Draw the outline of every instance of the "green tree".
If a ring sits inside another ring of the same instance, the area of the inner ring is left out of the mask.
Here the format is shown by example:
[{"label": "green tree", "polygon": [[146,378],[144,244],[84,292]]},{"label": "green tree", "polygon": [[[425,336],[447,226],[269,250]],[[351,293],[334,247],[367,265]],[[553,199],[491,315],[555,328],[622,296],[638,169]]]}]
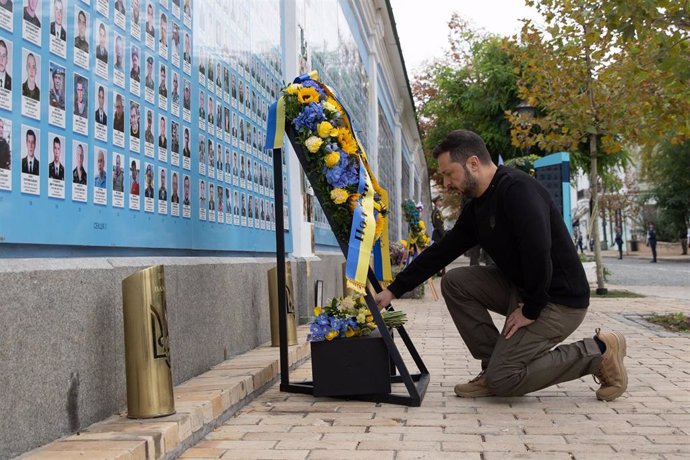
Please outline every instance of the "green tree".
[{"label": "green tree", "polygon": [[[442,140],[449,131],[460,128],[476,131],[484,140],[490,152],[497,158],[500,153],[506,159],[522,155],[524,151],[511,143],[510,126],[504,111],[513,109],[519,102],[517,95],[517,77],[513,71],[512,59],[500,37],[482,34],[474,30],[455,13],[449,22],[449,38],[452,52],[444,59],[430,64],[415,79],[412,86],[424,142],[425,151],[430,152],[437,143]],[[436,162],[430,159],[429,163],[432,174],[436,169]]]},{"label": "green tree", "polygon": [[[538,117],[529,117],[513,112],[510,116],[514,144],[529,147],[535,145],[548,152],[563,150],[571,152],[575,165],[588,165],[593,206],[592,215],[599,215],[599,191],[602,186],[600,178],[610,167],[625,161],[624,143],[635,144],[665,135],[671,127],[669,121],[660,118],[653,124],[650,117],[655,113],[663,112],[665,102],[659,100],[653,72],[638,70],[639,44],[626,40],[623,32],[610,26],[610,16],[604,13],[611,8],[611,0],[527,0],[527,4],[536,8],[544,17],[545,27],[539,28],[527,20],[520,35],[521,46],[515,55],[516,71],[520,75],[517,94],[531,105],[538,108]],[[603,267],[600,248],[599,226],[594,224],[591,235],[595,242],[595,258],[597,266],[597,285],[599,292],[605,292]]]},{"label": "green tree", "polygon": [[686,0],[608,0],[602,5],[607,21],[607,28],[620,36],[621,41],[629,51],[630,58],[621,63],[621,71],[629,72],[632,79],[631,83],[635,93],[641,89],[654,97],[632,107],[630,120],[637,131],[638,142],[647,146],[645,160],[649,161],[658,141],[658,126],[668,127],[667,137],[673,145],[690,138],[690,120],[687,116],[690,111],[690,30],[690,3]]},{"label": "green tree", "polygon": [[659,228],[660,232],[665,230],[666,235],[660,236],[672,237],[669,239],[675,240],[681,232],[686,232],[690,218],[690,142],[685,142],[681,144],[674,144],[665,141],[654,156],[655,167],[650,169],[650,180],[652,184],[651,193],[656,200],[660,213],[660,221],[669,223],[668,229]]}]

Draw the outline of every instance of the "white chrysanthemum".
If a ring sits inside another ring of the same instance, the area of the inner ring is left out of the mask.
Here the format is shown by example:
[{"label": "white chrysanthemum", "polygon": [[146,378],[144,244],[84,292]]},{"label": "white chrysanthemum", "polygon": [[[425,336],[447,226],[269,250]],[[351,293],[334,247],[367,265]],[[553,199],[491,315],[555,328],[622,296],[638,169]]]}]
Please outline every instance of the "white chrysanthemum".
[{"label": "white chrysanthemum", "polygon": [[355,305],[355,301],[351,297],[347,296],[349,297],[344,297],[341,302],[340,307],[341,310],[348,310],[352,309]]}]

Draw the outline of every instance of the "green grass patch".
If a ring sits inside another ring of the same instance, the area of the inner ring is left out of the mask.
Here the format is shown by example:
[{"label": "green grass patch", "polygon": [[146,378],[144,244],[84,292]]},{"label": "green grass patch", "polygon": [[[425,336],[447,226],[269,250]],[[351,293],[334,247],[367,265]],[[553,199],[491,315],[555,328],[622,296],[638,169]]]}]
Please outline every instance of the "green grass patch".
[{"label": "green grass patch", "polygon": [[608,290],[607,295],[597,295],[595,289],[591,289],[591,297],[614,298],[642,298],[646,296],[640,294],[625,290],[616,290],[618,289]]},{"label": "green grass patch", "polygon": [[671,314],[656,315],[651,315],[645,318],[649,322],[663,326],[666,329],[675,332],[690,332],[690,317],[688,317],[682,313],[669,313]]}]

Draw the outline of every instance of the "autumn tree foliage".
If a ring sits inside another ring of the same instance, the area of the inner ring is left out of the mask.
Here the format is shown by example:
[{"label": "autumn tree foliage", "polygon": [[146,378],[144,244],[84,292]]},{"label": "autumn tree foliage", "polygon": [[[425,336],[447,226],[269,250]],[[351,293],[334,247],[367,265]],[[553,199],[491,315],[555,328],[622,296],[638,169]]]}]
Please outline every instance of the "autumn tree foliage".
[{"label": "autumn tree foliage", "polygon": [[[536,118],[513,112],[509,114],[514,145],[526,147],[537,146],[548,152],[563,150],[571,152],[579,166],[588,161],[594,215],[598,214],[599,206],[600,174],[626,158],[625,151],[627,145],[651,146],[667,135],[677,141],[690,135],[690,131],[679,124],[688,124],[687,117],[681,119],[680,114],[689,109],[687,82],[678,77],[689,69],[677,66],[678,60],[688,59],[680,52],[687,44],[687,39],[676,32],[685,19],[680,8],[674,9],[678,26],[671,26],[660,9],[654,7],[660,1],[632,0],[527,0],[528,5],[536,7],[543,17],[545,26],[526,21],[520,35],[515,58],[519,97],[538,109]],[[594,225],[591,235],[594,239],[598,289],[605,293],[598,226]],[[675,90],[687,98],[682,101],[674,95]]]}]

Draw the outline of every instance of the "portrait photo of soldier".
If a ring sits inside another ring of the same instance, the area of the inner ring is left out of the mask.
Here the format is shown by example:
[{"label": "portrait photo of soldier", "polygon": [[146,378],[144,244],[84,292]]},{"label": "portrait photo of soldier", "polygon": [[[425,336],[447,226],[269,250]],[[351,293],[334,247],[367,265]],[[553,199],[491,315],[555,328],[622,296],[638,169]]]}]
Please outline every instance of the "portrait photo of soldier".
[{"label": "portrait photo of soldier", "polygon": [[74,184],[86,185],[88,176],[86,168],[86,160],[84,146],[82,143],[77,143],[74,155],[76,160],[75,162],[76,166],[74,168],[72,172],[72,179]]},{"label": "portrait photo of soldier", "polygon": [[154,144],[154,137],[152,124],[153,122],[153,114],[151,110],[147,108],[146,113],[146,121],[145,138],[145,142],[150,144]]},{"label": "portrait photo of soldier", "polygon": [[153,77],[153,57],[148,56],[146,60],[146,65],[145,84],[146,88],[153,90],[155,86],[155,83]]},{"label": "portrait photo of soldier", "polygon": [[39,0],[24,0],[25,5],[23,9],[23,20],[27,23],[31,24],[39,29],[41,26],[40,15],[40,11],[41,3]]},{"label": "portrait photo of soldier", "polygon": [[191,106],[191,91],[190,82],[187,80],[184,81],[183,100],[183,108],[187,110],[190,110]]},{"label": "portrait photo of soldier", "polygon": [[59,40],[66,41],[66,32],[64,26],[64,6],[62,0],[53,0],[53,6],[52,10],[53,20],[50,24],[50,35],[55,37]]},{"label": "portrait photo of soldier", "polygon": [[40,57],[38,57],[32,52],[25,53],[24,64],[25,79],[22,85],[22,95],[37,101],[40,101],[40,90],[38,83],[37,76],[40,75]]},{"label": "portrait photo of soldier", "polygon": [[140,136],[140,114],[139,109],[140,107],[138,103],[134,101],[130,101],[130,136],[139,140]]},{"label": "portrait photo of soldier", "polygon": [[109,56],[107,43],[107,39],[106,28],[104,23],[98,20],[97,24],[98,44],[96,48],[96,59],[102,62],[107,64]]},{"label": "portrait photo of soldier", "polygon": [[61,110],[65,110],[65,69],[51,61],[50,66],[50,73],[51,77],[50,81],[49,102],[50,106]]},{"label": "portrait photo of soldier", "polygon": [[140,26],[140,0],[132,0],[131,5],[131,19],[132,27],[136,27]]},{"label": "portrait photo of soldier", "polygon": [[12,158],[10,140],[11,142],[11,121],[1,118],[0,119],[0,169],[7,170],[11,170]]},{"label": "portrait photo of soldier", "polygon": [[103,126],[107,126],[107,115],[105,105],[106,97],[105,90],[104,86],[99,84],[97,90],[97,100],[98,106],[95,112],[95,122]]},{"label": "portrait photo of soldier", "polygon": [[12,64],[11,43],[6,41],[0,37],[0,88],[8,91],[12,91]]},{"label": "portrait photo of soldier", "polygon": [[150,36],[155,36],[154,11],[153,4],[149,1],[146,8],[146,33]]},{"label": "portrait photo of soldier", "polygon": [[89,54],[88,20],[87,15],[84,10],[78,8],[77,19],[76,23],[77,27],[74,43],[75,48]]},{"label": "portrait photo of soldier", "polygon": [[124,132],[125,119],[124,110],[124,99],[122,95],[118,93],[115,93],[114,100],[115,111],[113,117],[113,130],[120,132]]},{"label": "portrait photo of soldier", "polygon": [[185,127],[184,129],[184,133],[183,137],[184,139],[183,156],[187,158],[191,158],[190,141],[190,135],[189,128]]},{"label": "portrait photo of soldier", "polygon": [[52,149],[53,157],[51,162],[48,167],[49,178],[64,181],[64,167],[62,161],[63,141],[57,136],[52,137]]},{"label": "portrait photo of soldier", "polygon": [[123,37],[116,33],[115,36],[115,57],[114,68],[116,71],[123,72],[124,70],[124,64]]},{"label": "portrait photo of soldier", "polygon": [[138,83],[140,82],[140,48],[133,44],[131,47],[131,61],[130,78],[134,80]]}]

